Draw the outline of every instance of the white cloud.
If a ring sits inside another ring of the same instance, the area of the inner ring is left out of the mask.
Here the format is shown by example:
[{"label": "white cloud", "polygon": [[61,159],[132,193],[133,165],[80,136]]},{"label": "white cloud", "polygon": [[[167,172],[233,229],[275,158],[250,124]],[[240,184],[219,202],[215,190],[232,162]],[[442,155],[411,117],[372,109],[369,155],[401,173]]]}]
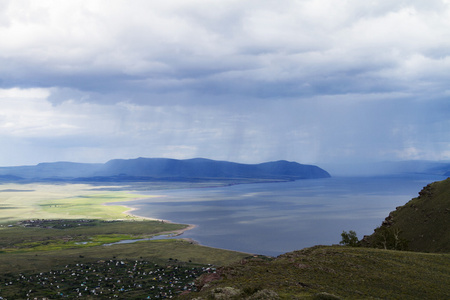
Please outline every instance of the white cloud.
[{"label": "white cloud", "polygon": [[[217,74],[228,74],[219,80],[247,77],[255,85],[266,80],[282,82],[286,80],[307,80],[316,85],[326,76],[349,73],[364,74],[370,71],[371,77],[391,78],[391,73],[402,73],[411,57],[419,55],[430,56],[441,55],[439,49],[450,49],[449,34],[450,6],[440,1],[433,1],[424,6],[417,2],[392,3],[385,1],[368,2],[347,1],[338,5],[333,1],[288,1],[281,3],[274,1],[227,1],[219,3],[196,1],[169,1],[165,3],[142,1],[108,1],[107,5],[101,1],[10,1],[3,18],[8,26],[0,26],[0,39],[7,42],[0,45],[3,59],[8,61],[4,70],[20,85],[21,79],[29,80],[29,76],[43,76],[41,83],[50,87],[57,76],[69,77],[60,84],[77,88],[77,82],[68,79],[78,74],[102,81],[118,80],[124,87],[137,76],[142,80],[155,83],[140,88],[152,90],[160,84],[180,85],[187,90],[193,89],[193,80],[214,79]],[[23,72],[24,66],[31,74]],[[90,89],[84,85],[80,89]]]},{"label": "white cloud", "polygon": [[23,99],[25,100],[34,99],[44,99],[48,97],[50,93],[47,89],[37,88],[24,89],[16,88],[12,88],[8,89],[0,89],[0,99],[11,101],[17,100],[19,101]]},{"label": "white cloud", "polygon": [[[35,156],[46,151],[50,157],[76,157],[74,153],[91,159],[142,156],[175,156],[181,158],[197,156],[252,162],[276,159],[286,159],[312,163],[323,160],[385,157],[445,157],[445,147],[450,139],[445,122],[448,118],[448,87],[450,68],[450,5],[448,1],[369,1],[349,0],[338,3],[332,0],[274,1],[223,1],[175,0],[167,1],[79,0],[57,1],[5,0],[0,3],[0,121],[0,138],[19,147],[40,147]],[[415,137],[428,132],[434,132],[422,145]]]}]

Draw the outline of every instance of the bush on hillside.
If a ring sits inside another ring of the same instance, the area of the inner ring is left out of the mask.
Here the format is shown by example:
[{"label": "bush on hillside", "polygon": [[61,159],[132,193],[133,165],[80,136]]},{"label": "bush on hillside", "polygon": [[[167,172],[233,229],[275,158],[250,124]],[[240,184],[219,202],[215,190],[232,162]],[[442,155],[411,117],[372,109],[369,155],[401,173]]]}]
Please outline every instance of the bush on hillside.
[{"label": "bush on hillside", "polygon": [[355,231],[351,230],[349,232],[343,231],[341,235],[342,239],[340,242],[341,245],[355,247],[359,246],[358,241],[358,239]]}]

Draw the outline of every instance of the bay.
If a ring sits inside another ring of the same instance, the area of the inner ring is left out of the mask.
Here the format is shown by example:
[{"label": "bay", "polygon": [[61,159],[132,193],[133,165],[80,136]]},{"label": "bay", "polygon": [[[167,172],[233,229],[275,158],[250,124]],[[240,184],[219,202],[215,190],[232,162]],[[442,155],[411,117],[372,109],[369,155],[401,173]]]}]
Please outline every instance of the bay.
[{"label": "bay", "polygon": [[128,206],[136,209],[133,213],[139,216],[167,220],[177,223],[197,225],[194,229],[185,232],[181,237],[193,239],[202,245],[257,254],[276,256],[283,253],[316,245],[329,245],[339,243],[342,231],[355,230],[360,238],[371,233],[395,207],[402,205],[417,196],[422,187],[434,181],[446,179],[441,176],[420,175],[375,177],[335,177],[323,179],[302,180],[290,182],[245,184],[222,187],[162,190],[151,190],[144,192],[149,198],[123,203]]}]

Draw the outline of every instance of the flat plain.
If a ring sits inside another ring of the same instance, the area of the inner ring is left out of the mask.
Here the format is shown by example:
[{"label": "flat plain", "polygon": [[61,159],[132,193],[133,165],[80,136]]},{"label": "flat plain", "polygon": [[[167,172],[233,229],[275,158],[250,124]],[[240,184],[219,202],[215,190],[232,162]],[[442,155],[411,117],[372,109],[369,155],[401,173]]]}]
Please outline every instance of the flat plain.
[{"label": "flat plain", "polygon": [[135,217],[125,213],[129,208],[117,205],[103,205],[106,203],[125,201],[139,198],[139,195],[124,191],[114,191],[108,192],[103,189],[111,189],[115,188],[111,186],[106,187],[84,184],[48,184],[31,183],[27,184],[6,184],[0,185],[0,223],[12,222],[27,219],[111,219],[138,219]]}]

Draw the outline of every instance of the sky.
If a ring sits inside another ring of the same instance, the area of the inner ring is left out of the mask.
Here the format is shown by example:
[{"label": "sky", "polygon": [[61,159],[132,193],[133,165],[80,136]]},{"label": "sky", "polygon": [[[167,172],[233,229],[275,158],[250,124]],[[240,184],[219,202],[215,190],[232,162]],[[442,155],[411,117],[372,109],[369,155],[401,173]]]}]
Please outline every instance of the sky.
[{"label": "sky", "polygon": [[102,163],[114,158],[160,157],[183,159],[198,157],[247,163],[286,160],[309,164],[411,160],[450,160],[450,1],[332,0],[209,0],[168,0],[164,1],[122,0],[0,0],[0,166],[32,165],[42,162],[66,161]]}]

